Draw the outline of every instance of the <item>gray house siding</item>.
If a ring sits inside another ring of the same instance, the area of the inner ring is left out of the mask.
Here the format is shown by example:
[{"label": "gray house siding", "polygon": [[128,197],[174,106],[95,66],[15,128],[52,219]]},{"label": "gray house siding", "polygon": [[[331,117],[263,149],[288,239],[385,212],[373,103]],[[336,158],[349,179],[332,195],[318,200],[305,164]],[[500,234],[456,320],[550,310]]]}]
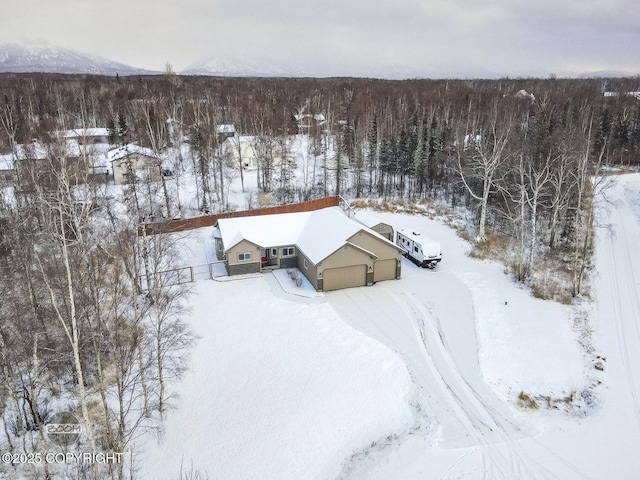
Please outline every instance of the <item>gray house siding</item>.
[{"label": "gray house siding", "polygon": [[252,262],[250,263],[245,263],[239,264],[227,265],[227,268],[229,275],[238,275],[252,273],[257,273],[261,271],[259,262]]},{"label": "gray house siding", "polygon": [[280,268],[296,268],[298,265],[298,256],[294,256],[292,257],[281,257],[280,260]]},{"label": "gray house siding", "polygon": [[302,251],[298,250],[297,262],[297,267],[309,281],[317,291],[321,291],[321,282],[319,288],[319,283],[322,280],[318,280],[318,273],[317,266],[310,261],[304,254]]}]

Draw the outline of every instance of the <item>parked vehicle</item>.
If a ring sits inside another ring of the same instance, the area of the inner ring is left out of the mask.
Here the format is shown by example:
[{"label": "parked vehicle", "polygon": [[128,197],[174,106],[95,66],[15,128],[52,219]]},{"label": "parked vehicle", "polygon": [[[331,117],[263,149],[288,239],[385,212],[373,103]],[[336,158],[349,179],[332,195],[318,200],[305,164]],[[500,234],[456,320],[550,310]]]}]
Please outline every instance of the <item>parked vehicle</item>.
[{"label": "parked vehicle", "polygon": [[396,244],[405,250],[405,256],[421,267],[433,269],[442,258],[441,247],[439,243],[427,237],[412,229],[401,229],[397,232],[396,239]]}]

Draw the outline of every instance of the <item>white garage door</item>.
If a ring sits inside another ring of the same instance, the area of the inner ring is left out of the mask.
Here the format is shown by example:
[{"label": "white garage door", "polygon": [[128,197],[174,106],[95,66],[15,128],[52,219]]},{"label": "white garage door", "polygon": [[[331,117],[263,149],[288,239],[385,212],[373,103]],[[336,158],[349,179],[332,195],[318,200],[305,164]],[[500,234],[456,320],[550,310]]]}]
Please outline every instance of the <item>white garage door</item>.
[{"label": "white garage door", "polygon": [[358,286],[366,286],[366,279],[367,265],[356,265],[354,266],[327,269],[323,271],[323,291],[327,291]]},{"label": "white garage door", "polygon": [[384,260],[379,260],[374,262],[374,282],[385,280],[396,279],[397,263],[397,259],[386,259]]}]

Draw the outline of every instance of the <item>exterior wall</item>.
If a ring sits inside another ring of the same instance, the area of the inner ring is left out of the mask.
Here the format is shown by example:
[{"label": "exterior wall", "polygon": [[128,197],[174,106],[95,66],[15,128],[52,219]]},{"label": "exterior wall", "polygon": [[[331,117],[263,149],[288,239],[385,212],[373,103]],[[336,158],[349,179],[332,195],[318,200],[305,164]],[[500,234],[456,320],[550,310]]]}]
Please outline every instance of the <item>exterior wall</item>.
[{"label": "exterior wall", "polygon": [[231,265],[227,265],[227,270],[229,275],[238,275],[252,273],[260,273],[260,262],[254,262],[252,263],[241,264]]},{"label": "exterior wall", "polygon": [[127,174],[129,161],[131,164],[131,168],[138,178],[142,181],[157,181],[160,177],[160,170],[158,165],[159,159],[157,159],[133,153],[122,159],[114,160],[112,163],[113,174],[115,183],[120,185],[128,183]]},{"label": "exterior wall", "polygon": [[[305,276],[310,282],[316,290],[321,291],[321,286],[319,289],[318,282],[318,267],[314,264],[306,257],[302,251],[298,251],[298,255],[297,258],[298,262],[297,267]],[[306,261],[306,268],[305,265],[305,259]]]},{"label": "exterior wall", "polygon": [[218,236],[215,240],[216,258],[220,261],[224,259],[224,248],[221,237],[220,239]]},{"label": "exterior wall", "polygon": [[62,160],[58,158],[53,157],[46,159],[38,159],[28,158],[17,161],[15,175],[19,177],[22,183],[21,188],[25,191],[34,191],[36,186],[51,190],[57,189],[59,185],[59,177],[56,173],[63,169],[67,172],[69,181],[72,185],[85,184],[87,179],[88,171],[86,163],[81,159],[77,157],[67,157]]},{"label": "exterior wall", "polygon": [[[246,168],[253,168],[257,166],[257,161],[254,147],[248,141],[239,139],[241,137],[236,137],[236,142],[227,142],[226,151],[228,161],[231,167],[239,170],[240,160],[240,155],[242,158],[242,165]],[[239,141],[240,149],[240,153],[238,150],[238,143]]]},{"label": "exterior wall", "polygon": [[298,266],[298,255],[291,257],[280,257],[280,268],[294,268]]},{"label": "exterior wall", "polygon": [[[261,266],[260,247],[249,241],[243,240],[226,252],[228,274],[232,275],[250,273],[261,272]],[[252,255],[251,261],[238,261],[238,253],[250,252]]]},{"label": "exterior wall", "polygon": [[373,285],[373,264],[374,258],[364,252],[350,245],[346,244],[337,250],[332,254],[317,265],[317,290],[322,291],[322,273],[325,269],[342,267],[363,264],[367,265],[367,285]]}]

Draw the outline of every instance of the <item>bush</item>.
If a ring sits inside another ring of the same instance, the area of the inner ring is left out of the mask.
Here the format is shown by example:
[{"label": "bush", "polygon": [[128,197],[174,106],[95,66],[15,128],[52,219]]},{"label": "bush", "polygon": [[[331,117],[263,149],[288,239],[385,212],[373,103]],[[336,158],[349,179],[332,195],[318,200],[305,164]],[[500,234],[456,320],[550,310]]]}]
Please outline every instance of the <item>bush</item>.
[{"label": "bush", "polygon": [[539,406],[535,399],[530,396],[523,391],[522,390],[518,396],[518,403],[520,407],[528,409],[537,409],[540,407]]}]

